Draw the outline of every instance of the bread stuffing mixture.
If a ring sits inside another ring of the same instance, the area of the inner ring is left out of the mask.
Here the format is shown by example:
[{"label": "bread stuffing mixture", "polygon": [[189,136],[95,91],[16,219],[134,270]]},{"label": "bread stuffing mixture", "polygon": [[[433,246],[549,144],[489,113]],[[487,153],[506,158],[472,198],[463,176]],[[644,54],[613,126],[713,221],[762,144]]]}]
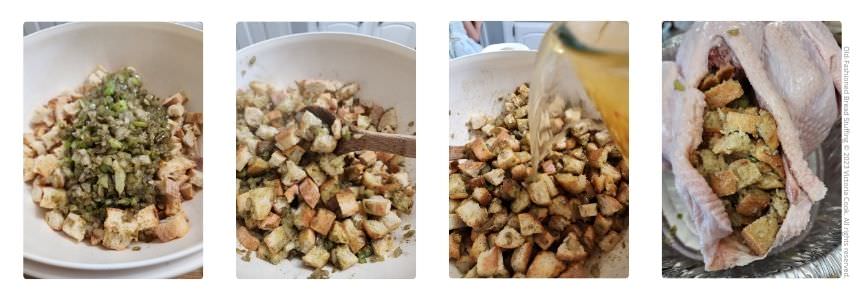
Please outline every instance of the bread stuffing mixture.
[{"label": "bread stuffing mixture", "polygon": [[785,190],[785,173],[775,120],[769,112],[757,106],[753,92],[743,72],[728,63],[719,66],[715,65],[699,86],[705,96],[706,105],[703,128],[703,142],[692,155],[691,162],[705,178],[717,196],[721,198],[733,227],[754,255],[761,256],[766,254],[771,247],[789,206]]},{"label": "bread stuffing mixture", "polygon": [[183,201],[192,199],[202,187],[201,155],[202,113],[186,112],[184,105],[188,100],[181,92],[164,99],[159,98],[144,88],[141,76],[130,66],[109,74],[100,67],[88,77],[84,85],[73,92],[60,95],[35,110],[30,123],[31,131],[24,135],[24,180],[31,184],[31,195],[34,202],[44,209],[45,220],[52,229],[63,232],[75,241],[117,250],[127,249],[135,242],[166,242],[183,237],[189,230],[190,225],[181,205]]},{"label": "bread stuffing mixture", "polygon": [[498,117],[474,116],[468,125],[475,138],[465,147],[465,159],[451,161],[449,179],[450,217],[449,236],[449,257],[457,269],[467,278],[482,277],[597,277],[596,263],[599,256],[623,245],[622,241],[628,226],[628,164],[600,121],[584,117],[579,108],[568,108],[551,114],[552,135],[561,136],[539,166],[532,167],[528,138],[528,106],[529,86],[525,83],[500,100],[505,109]]},{"label": "bread stuffing mixture", "polygon": [[[385,109],[375,104],[365,105],[356,97],[359,84],[325,80],[299,80],[294,87],[280,89],[261,82],[251,82],[248,89],[238,90],[236,97],[236,168],[237,240],[243,248],[238,252],[248,255],[252,252],[259,258],[274,264],[293,258],[300,258],[306,267],[314,270],[312,278],[326,278],[325,266],[329,264],[340,270],[345,270],[357,264],[382,261],[386,257],[397,257],[398,242],[394,237],[403,222],[403,218],[411,214],[414,203],[414,187],[404,165],[404,158],[384,152],[362,151],[336,155],[334,151],[341,140],[356,138],[350,128],[392,133],[397,131],[397,113],[393,108]],[[324,107],[338,117],[328,125],[305,108],[313,105]]]}]

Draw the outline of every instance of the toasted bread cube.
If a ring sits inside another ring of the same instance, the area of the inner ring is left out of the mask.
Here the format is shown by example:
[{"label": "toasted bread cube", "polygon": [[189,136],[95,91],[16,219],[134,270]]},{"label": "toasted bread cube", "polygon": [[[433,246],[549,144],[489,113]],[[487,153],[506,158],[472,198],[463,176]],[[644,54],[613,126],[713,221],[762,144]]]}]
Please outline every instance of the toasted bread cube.
[{"label": "toasted bread cube", "polygon": [[263,119],[264,114],[259,108],[251,106],[247,106],[244,110],[244,119],[249,127],[258,127],[261,123]]},{"label": "toasted bread cube", "polygon": [[159,223],[158,214],[155,205],[151,204],[143,208],[136,213],[136,221],[138,225],[138,230],[148,230],[156,227]]},{"label": "toasted bread cube", "polygon": [[753,135],[757,133],[757,125],[760,117],[754,114],[735,112],[737,111],[729,111],[724,116],[724,123],[721,132],[725,133],[731,133],[737,131],[747,133]]},{"label": "toasted bread cube", "polygon": [[367,220],[363,222],[364,231],[371,239],[376,240],[383,238],[387,235],[389,231],[387,227],[383,222],[376,220]]},{"label": "toasted bread cube", "polygon": [[[31,157],[25,157],[24,160],[23,164],[23,168],[24,178],[25,182],[29,182],[33,180],[34,179],[36,175],[34,171],[35,159]],[[25,149],[30,149],[30,148],[25,145]],[[32,149],[29,151],[33,151]]]},{"label": "toasted bread cube", "polygon": [[300,138],[297,135],[297,130],[295,126],[292,126],[281,129],[274,137],[278,149],[282,150],[286,150],[300,142]]},{"label": "toasted bread cube", "polygon": [[494,169],[484,174],[483,173],[483,177],[486,181],[494,186],[500,186],[504,179],[505,173],[503,169]]},{"label": "toasted bread cube", "polygon": [[495,164],[496,167],[502,169],[510,169],[521,161],[519,159],[515,154],[513,150],[505,148],[501,151],[497,157]]},{"label": "toasted bread cube", "polygon": [[533,235],[533,239],[536,245],[537,245],[544,250],[548,250],[557,239],[557,237],[553,235],[550,231],[544,230],[543,232]]},{"label": "toasted bread cube", "polygon": [[532,214],[528,213],[521,213],[516,217],[518,217],[520,229],[520,233],[524,236],[529,236],[543,232],[543,226]]},{"label": "toasted bread cube", "polygon": [[609,216],[613,215],[623,209],[622,205],[617,199],[605,194],[597,195],[598,205],[599,203],[601,213],[605,216]]},{"label": "toasted bread cube", "polygon": [[322,267],[327,263],[330,258],[329,252],[320,246],[315,246],[305,254],[302,258],[304,265],[308,266],[315,269],[318,269]]},{"label": "toasted bread cube", "polygon": [[305,228],[309,227],[315,217],[316,213],[315,209],[309,206],[302,202],[296,211],[295,209],[293,223],[295,227],[300,228]]},{"label": "toasted bread cube", "polygon": [[618,232],[614,231],[611,231],[605,235],[598,244],[599,248],[603,251],[607,252],[613,250],[616,245],[622,240],[622,236]]},{"label": "toasted bread cube", "polygon": [[268,141],[273,139],[274,137],[279,131],[278,129],[265,124],[261,124],[255,132],[255,135],[264,140]]},{"label": "toasted bread cube", "polygon": [[273,152],[271,155],[270,159],[268,161],[269,166],[275,168],[277,168],[283,164],[287,160],[286,156],[279,152]]},{"label": "toasted bread cube", "polygon": [[523,189],[519,189],[516,198],[512,201],[510,206],[511,212],[520,213],[531,205],[531,202],[529,192]]},{"label": "toasted bread cube", "polygon": [[252,219],[258,221],[262,220],[268,216],[272,208],[273,198],[274,195],[273,188],[269,187],[261,187],[250,190],[246,193],[251,205],[251,215]]},{"label": "toasted bread cube", "polygon": [[703,149],[699,151],[699,156],[701,160],[701,164],[700,169],[702,173],[707,174],[711,174],[722,171],[727,169],[727,165],[723,158],[715,153],[708,149]]},{"label": "toasted bread cube", "polygon": [[769,206],[770,198],[766,192],[758,189],[747,189],[739,194],[739,200],[736,206],[736,212],[742,215],[750,217],[758,217],[764,209]]},{"label": "toasted bread cube", "polygon": [[462,173],[468,176],[473,177],[477,177],[480,171],[486,163],[482,162],[464,159],[459,162],[457,167]]},{"label": "toasted bread cube", "polygon": [[529,175],[529,168],[524,164],[517,164],[519,165],[513,166],[510,170],[512,180],[513,179],[518,181],[522,181],[526,179]]},{"label": "toasted bread cube", "polygon": [[318,153],[332,153],[335,149],[337,145],[336,139],[331,135],[325,132],[326,133],[321,133],[316,136],[310,149],[310,151]]},{"label": "toasted bread cube", "polygon": [[[103,225],[104,229],[104,236],[102,240],[102,245],[109,249],[118,250],[126,249],[137,237],[137,224],[134,222],[126,222],[122,220],[125,214],[123,210],[112,208],[106,209],[107,215]],[[71,217],[67,216],[67,223]]]},{"label": "toasted bread cube", "polygon": [[571,201],[567,199],[567,197],[561,195],[554,198],[549,208],[550,214],[555,215],[561,216],[570,221],[574,216],[575,211]]},{"label": "toasted bread cube", "polygon": [[279,226],[264,236],[263,242],[270,252],[278,252],[282,250],[289,242],[289,237],[285,230],[283,226]]},{"label": "toasted bread cube", "polygon": [[388,128],[392,129],[396,129],[398,123],[396,110],[393,107],[383,112],[378,123],[378,127],[379,131],[384,131]]},{"label": "toasted bread cube", "polygon": [[760,119],[757,128],[760,137],[764,140],[766,144],[769,148],[773,150],[777,149],[780,145],[777,133],[777,124],[772,116],[769,112],[764,110],[759,110]]},{"label": "toasted bread cube", "polygon": [[565,264],[558,260],[553,252],[547,251],[542,251],[536,255],[526,273],[526,276],[530,278],[552,278],[558,276],[565,268]]},{"label": "toasted bread cube", "polygon": [[777,191],[771,196],[772,202],[772,208],[774,212],[778,214],[779,218],[783,220],[786,216],[789,209],[789,203],[786,197],[785,192],[781,191]]},{"label": "toasted bread cube", "polygon": [[503,257],[500,248],[496,247],[492,247],[492,248],[483,252],[478,255],[476,269],[477,275],[480,277],[491,277],[506,271],[504,267]]},{"label": "toasted bread cube", "polygon": [[382,177],[379,175],[374,174],[370,172],[364,172],[362,176],[362,182],[363,184],[366,188],[375,190],[380,188],[383,186]]},{"label": "toasted bread cube", "polygon": [[533,241],[527,241],[513,251],[510,259],[510,263],[512,270],[516,273],[525,273],[531,260],[533,253]]},{"label": "toasted bread cube", "polygon": [[723,154],[727,155],[735,153],[749,153],[753,146],[753,144],[749,136],[745,133],[736,131],[723,136],[716,141],[712,142],[710,140],[710,145],[712,152],[719,154]]},{"label": "toasted bread cube", "polygon": [[188,221],[184,214],[177,214],[162,220],[154,229],[154,233],[160,241],[165,242],[180,238],[186,235],[190,229]]},{"label": "toasted bread cube", "polygon": [[537,181],[530,184],[528,188],[530,195],[531,201],[537,205],[546,206],[551,203],[551,198],[546,184],[542,181]]},{"label": "toasted bread cube", "polygon": [[587,204],[584,204],[579,206],[579,208],[580,216],[584,218],[596,216],[598,211],[597,208],[597,203],[591,203]]},{"label": "toasted bread cube", "polygon": [[339,244],[347,244],[349,240],[349,237],[346,231],[345,227],[343,223],[338,221],[333,223],[332,227],[328,235],[329,240]]},{"label": "toasted bread cube", "polygon": [[379,219],[388,229],[390,231],[396,230],[401,225],[402,221],[402,220],[396,212],[397,211],[388,211],[388,213],[383,216]]},{"label": "toasted bread cube", "polygon": [[307,174],[313,181],[317,185],[322,185],[327,178],[326,174],[322,171],[320,166],[317,164],[310,164],[306,165],[304,169]]},{"label": "toasted bread cube", "polygon": [[358,257],[345,245],[335,247],[331,252],[332,261],[334,265],[341,270],[345,270],[354,265],[358,262]]},{"label": "toasted bread cube", "polygon": [[367,166],[371,166],[377,161],[377,157],[375,152],[373,151],[361,151],[357,156],[360,161],[365,165]]},{"label": "toasted bread cube", "polygon": [[713,109],[725,106],[731,102],[743,96],[744,95],[744,91],[740,83],[735,80],[726,80],[704,92],[705,96],[705,100],[709,108]]},{"label": "toasted bread cube", "polygon": [[736,175],[737,179],[737,189],[740,189],[746,187],[759,181],[761,177],[761,173],[759,169],[756,164],[747,159],[739,159],[739,160],[732,162],[729,167]]},{"label": "toasted bread cube", "polygon": [[490,248],[489,244],[490,244],[486,234],[480,233],[473,237],[475,238],[472,241],[471,246],[468,251],[469,256],[476,261],[479,255]]},{"label": "toasted bread cube", "polygon": [[596,232],[600,235],[604,235],[609,231],[612,226],[614,221],[612,217],[606,217],[603,215],[599,215],[594,218],[594,223],[592,224]]},{"label": "toasted bread cube", "polygon": [[485,206],[489,205],[491,200],[492,200],[492,194],[484,187],[476,187],[472,192],[472,198],[477,201],[480,205]]},{"label": "toasted bread cube", "polygon": [[576,176],[568,173],[561,173],[555,175],[555,179],[558,184],[564,189],[568,192],[573,195],[577,195],[585,191],[585,189],[588,185],[588,181],[585,175],[580,175]]},{"label": "toasted bread cube", "polygon": [[583,247],[578,238],[574,232],[570,232],[566,238],[562,242],[559,246],[556,253],[556,258],[562,261],[570,262],[571,261],[579,261],[585,259],[588,255],[588,254]]},{"label": "toasted bread cube", "polygon": [[336,215],[328,209],[323,208],[319,208],[315,216],[310,225],[310,228],[319,234],[324,235],[328,234],[335,219],[336,219]]},{"label": "toasted bread cube", "polygon": [[286,165],[286,171],[281,180],[282,184],[288,186],[294,185],[302,180],[307,177],[307,173],[301,168],[293,161],[290,160],[285,163]]},{"label": "toasted bread cube", "polygon": [[306,229],[301,230],[298,236],[298,247],[297,249],[303,253],[308,253],[315,247],[316,237],[316,233],[309,228],[304,228]]},{"label": "toasted bread cube", "polygon": [[585,166],[585,162],[574,157],[569,155],[566,155],[561,157],[563,167],[560,171],[573,174],[582,174],[584,170]]},{"label": "toasted bread cube", "polygon": [[66,217],[62,224],[62,231],[74,239],[79,242],[83,240],[85,236],[86,229],[86,221],[78,215],[74,213],[69,213]]},{"label": "toasted bread cube", "polygon": [[67,196],[65,190],[48,187],[41,187],[41,198],[39,202],[39,206],[43,208],[50,209],[57,209],[65,206],[67,202]]},{"label": "toasted bread cube", "polygon": [[312,179],[307,178],[299,185],[299,192],[301,197],[308,206],[315,208],[320,199],[319,187],[314,183]]},{"label": "toasted bread cube", "polygon": [[464,199],[469,196],[466,191],[466,187],[461,175],[459,174],[451,174],[449,177],[449,199]]},{"label": "toasted bread cube", "polygon": [[243,226],[238,226],[236,232],[238,240],[242,246],[248,250],[253,251],[257,250],[261,242],[254,236]]},{"label": "toasted bread cube", "polygon": [[487,221],[488,217],[488,212],[486,208],[480,206],[476,201],[472,200],[464,200],[456,210],[456,213],[465,224],[473,228],[479,228]]},{"label": "toasted bread cube", "polygon": [[[771,167],[771,170],[782,178],[784,178],[785,174],[783,163],[783,159],[779,151],[770,149],[765,143],[758,142],[755,146],[751,152],[751,155],[759,161],[764,163]],[[768,173],[770,172],[763,171],[763,173]]]},{"label": "toasted bread cube", "polygon": [[288,187],[284,189],[283,197],[274,202],[273,209],[274,211],[282,215],[284,209],[287,209],[288,207],[294,200],[299,193],[299,185],[293,185]]},{"label": "toasted bread cube", "polygon": [[379,195],[374,195],[371,197],[363,200],[362,203],[365,213],[376,216],[383,216],[387,214],[390,210],[391,206],[391,201]]},{"label": "toasted bread cube", "polygon": [[350,189],[344,189],[339,192],[335,195],[337,202],[338,206],[342,217],[349,217],[355,214],[359,211],[359,207],[358,202],[355,195]]},{"label": "toasted bread cube", "polygon": [[184,201],[187,200],[191,200],[195,195],[195,190],[192,184],[188,182],[181,184],[180,189],[180,191],[179,189],[182,198]]},{"label": "toasted bread cube", "polygon": [[66,218],[57,210],[50,210],[45,212],[44,218],[45,218],[47,224],[54,230],[61,230],[64,222]]},{"label": "toasted bread cube", "polygon": [[372,242],[373,253],[378,256],[382,257],[386,257],[394,248],[394,239],[390,234]]},{"label": "toasted bread cube", "polygon": [[731,195],[735,193],[737,189],[738,183],[738,179],[736,175],[733,171],[729,170],[726,170],[714,173],[710,177],[709,183],[713,191],[720,197]]},{"label": "toasted bread cube", "polygon": [[47,177],[51,176],[60,164],[60,162],[56,155],[52,154],[47,154],[40,156],[36,157],[33,170],[35,174],[43,177]]},{"label": "toasted bread cube", "polygon": [[720,133],[723,126],[723,122],[722,117],[723,114],[720,109],[708,109],[704,112],[703,121],[704,119],[703,128],[704,133]]},{"label": "toasted bread cube", "polygon": [[454,259],[459,259],[460,257],[460,245],[462,240],[462,236],[457,232],[453,232],[449,234],[449,258]]},{"label": "toasted bread cube", "polygon": [[501,248],[506,249],[513,249],[518,247],[525,243],[525,240],[523,236],[513,228],[506,225],[502,230],[497,233],[495,240],[495,245]]},{"label": "toasted bread cube", "polygon": [[364,233],[359,229],[355,225],[353,221],[349,219],[346,219],[341,222],[348,238],[347,244],[352,252],[356,253],[362,249],[366,245],[366,241]]},{"label": "toasted bread cube", "polygon": [[259,157],[255,156],[256,157],[252,157],[247,166],[247,172],[249,175],[254,176],[261,174],[268,170],[270,167],[269,163],[263,159]]},{"label": "toasted bread cube", "polygon": [[766,255],[774,243],[779,227],[776,216],[770,213],[758,219],[744,228],[741,233],[742,236],[749,248],[753,251],[755,255],[760,256]]},{"label": "toasted bread cube", "polygon": [[541,182],[543,182],[547,189],[547,191],[551,198],[559,195],[559,192],[554,181],[553,177],[548,174],[539,174],[537,178]]},{"label": "toasted bread cube", "polygon": [[260,229],[270,231],[268,230],[273,230],[277,227],[280,226],[281,219],[280,215],[279,215],[275,213],[270,213],[266,218],[258,222],[257,227]]},{"label": "toasted bread cube", "polygon": [[469,147],[476,158],[480,161],[487,161],[495,157],[492,152],[486,144],[483,139],[479,138],[474,139],[469,146]]},{"label": "toasted bread cube", "polygon": [[449,216],[449,230],[463,228],[467,226],[462,220],[456,213],[450,213]]}]

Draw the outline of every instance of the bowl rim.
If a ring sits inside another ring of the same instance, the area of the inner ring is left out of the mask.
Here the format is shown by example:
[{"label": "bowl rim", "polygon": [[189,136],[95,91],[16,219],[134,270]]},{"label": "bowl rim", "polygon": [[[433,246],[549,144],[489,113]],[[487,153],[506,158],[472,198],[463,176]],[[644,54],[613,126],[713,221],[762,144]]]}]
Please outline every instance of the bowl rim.
[{"label": "bowl rim", "polygon": [[63,30],[70,30],[79,29],[75,27],[91,27],[117,25],[124,25],[128,26],[132,25],[139,26],[144,26],[156,28],[175,29],[180,29],[181,31],[188,30],[187,33],[197,33],[202,34],[203,30],[186,24],[171,22],[149,22],[145,21],[141,22],[133,21],[129,21],[125,22],[121,21],[107,21],[103,22],[99,21],[86,21],[82,22],[70,22],[57,25],[28,34],[23,37],[24,43],[24,48],[29,43],[37,39],[43,38],[43,36],[60,33]]},{"label": "bowl rim", "polygon": [[416,50],[398,43],[378,37],[355,33],[333,32],[307,32],[305,33],[289,34],[257,42],[237,50],[236,56],[238,60],[243,55],[262,47],[280,44],[281,43],[297,43],[315,40],[321,40],[329,38],[352,40],[373,43],[386,47],[386,49],[394,51],[404,55],[409,55],[416,61]]},{"label": "bowl rim", "polygon": [[480,52],[462,56],[455,58],[449,60],[451,68],[454,64],[459,63],[466,63],[484,59],[491,59],[495,57],[505,56],[504,57],[515,55],[537,55],[538,51],[530,49],[528,50],[503,50],[488,52]]},{"label": "bowl rim", "polygon": [[[29,44],[57,34],[62,34],[66,31],[73,30],[83,30],[88,28],[115,25],[134,26],[155,29],[166,29],[172,33],[182,35],[202,41],[203,30],[184,24],[168,22],[69,22],[41,30],[25,36],[23,40],[23,47],[25,51]],[[71,262],[42,256],[27,252],[22,244],[23,259],[64,268],[87,270],[114,270],[138,268],[168,262],[203,250],[203,234],[202,240],[185,249],[162,256],[154,258],[134,260],[128,262],[106,263],[85,263]],[[77,246],[91,247],[95,246],[81,244]]]}]

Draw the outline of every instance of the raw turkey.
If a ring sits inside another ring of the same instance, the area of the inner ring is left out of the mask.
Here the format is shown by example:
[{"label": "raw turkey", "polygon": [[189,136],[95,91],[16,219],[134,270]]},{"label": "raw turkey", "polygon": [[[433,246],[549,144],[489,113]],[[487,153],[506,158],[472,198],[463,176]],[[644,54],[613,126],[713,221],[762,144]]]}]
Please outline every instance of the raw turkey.
[{"label": "raw turkey", "polygon": [[698,87],[712,66],[729,63],[742,70],[752,86],[758,105],[769,112],[776,119],[786,175],[786,191],[790,204],[790,208],[777,234],[772,249],[802,233],[808,223],[811,204],[825,197],[826,187],[808,166],[805,157],[817,148],[826,137],[839,116],[838,96],[841,88],[840,48],[827,28],[820,22],[696,22],[685,35],[678,50],[675,62],[663,62],[663,156],[672,168],[678,193],[690,213],[695,233],[700,239],[700,245],[706,270],[712,271],[741,266],[766,257],[753,255],[746,246],[736,238],[730,221],[721,200],[689,160],[689,156],[702,142],[703,116],[706,106],[703,93]]}]

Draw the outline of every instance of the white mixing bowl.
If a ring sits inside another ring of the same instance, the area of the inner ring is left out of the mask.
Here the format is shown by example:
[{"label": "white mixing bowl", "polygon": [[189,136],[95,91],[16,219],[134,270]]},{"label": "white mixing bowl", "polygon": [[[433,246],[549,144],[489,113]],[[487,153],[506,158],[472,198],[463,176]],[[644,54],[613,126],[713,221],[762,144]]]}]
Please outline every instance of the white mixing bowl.
[{"label": "white mixing bowl", "polygon": [[[449,95],[450,115],[449,127],[450,137],[449,143],[452,147],[466,144],[471,138],[468,128],[466,124],[473,115],[486,115],[492,117],[499,115],[503,108],[503,104],[498,99],[515,90],[520,84],[531,81],[536,51],[504,50],[474,54],[458,58],[450,61]],[[628,247],[617,247],[614,251],[602,256],[599,266],[599,277],[627,277],[628,271]],[[449,270],[450,277],[458,277],[462,276],[452,263]],[[628,236],[625,230],[624,244],[628,245]]]},{"label": "white mixing bowl", "polygon": [[[308,33],[281,37],[254,44],[238,51],[236,63],[236,88],[247,88],[252,80],[269,83],[279,88],[294,87],[295,80],[310,79],[331,79],[346,82],[356,81],[360,86],[359,98],[367,102],[372,101],[385,108],[394,107],[398,113],[399,132],[410,134],[416,130],[408,125],[415,122],[416,71],[414,50],[385,40],[361,35],[338,33]],[[399,244],[404,254],[397,258],[388,257],[382,262],[356,265],[349,269],[331,274],[332,278],[414,278],[416,253],[414,238],[408,242]],[[284,261],[276,266],[254,257],[248,263],[237,256],[237,276],[241,278],[306,278],[311,273],[310,269],[302,266],[300,260]],[[415,182],[415,159],[406,159],[406,169],[410,175],[411,181]],[[419,206],[417,202],[412,213],[403,224],[410,224],[414,230],[416,212]],[[401,241],[401,229],[396,231],[395,241]]]},{"label": "white mixing bowl", "polygon": [[[71,23],[58,26],[29,35],[24,38],[23,128],[27,132],[33,110],[65,91],[72,91],[81,85],[98,64],[109,70],[116,70],[125,66],[133,66],[141,73],[144,86],[159,97],[167,97],[181,90],[191,99],[186,110],[202,112],[202,31],[184,26],[167,23]],[[115,270],[139,268],[172,261],[199,252],[202,247],[202,192],[193,200],[184,202],[183,206],[190,219],[191,225],[190,232],[183,238],[166,243],[139,244],[140,250],[113,251],[90,245],[85,242],[77,243],[61,232],[55,231],[48,227],[43,218],[44,210],[30,200],[28,184],[24,184],[23,210],[24,258],[39,263],[72,270]],[[147,276],[160,276],[157,272]]]}]

